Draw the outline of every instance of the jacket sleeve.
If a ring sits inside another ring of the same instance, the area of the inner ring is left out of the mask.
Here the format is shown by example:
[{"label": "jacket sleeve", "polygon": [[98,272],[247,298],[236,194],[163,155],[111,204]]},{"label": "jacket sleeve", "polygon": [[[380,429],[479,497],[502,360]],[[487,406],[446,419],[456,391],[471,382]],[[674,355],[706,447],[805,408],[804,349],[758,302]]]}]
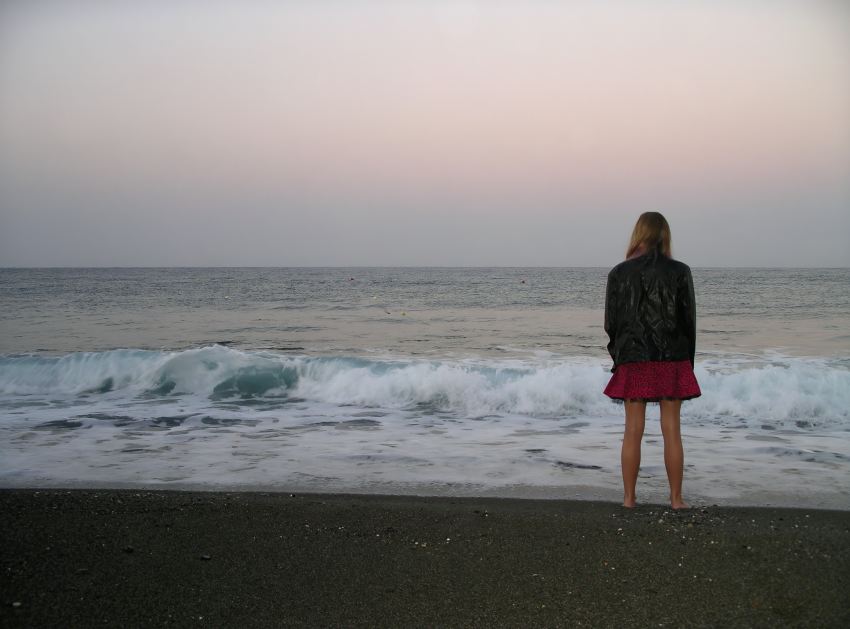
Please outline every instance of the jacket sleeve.
[{"label": "jacket sleeve", "polygon": [[608,351],[612,359],[616,362],[614,349],[617,330],[617,326],[616,315],[617,311],[616,298],[616,282],[613,272],[608,274],[606,289],[606,293],[604,323],[604,329],[609,337],[609,342],[607,346]]},{"label": "jacket sleeve", "polygon": [[695,294],[692,274],[689,267],[684,276],[683,284],[680,286],[678,311],[681,329],[688,341],[690,362],[693,368],[695,358],[696,324],[696,309]]}]

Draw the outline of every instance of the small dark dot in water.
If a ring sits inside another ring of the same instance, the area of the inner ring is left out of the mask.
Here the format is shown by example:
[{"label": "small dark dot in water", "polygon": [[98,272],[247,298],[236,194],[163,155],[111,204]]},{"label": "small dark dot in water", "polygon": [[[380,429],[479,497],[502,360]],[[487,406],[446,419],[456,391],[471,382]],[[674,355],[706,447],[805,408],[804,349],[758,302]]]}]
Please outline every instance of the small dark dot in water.
[{"label": "small dark dot in water", "polygon": [[766,430],[773,430],[777,429],[773,426],[768,424],[763,424],[762,426],[761,424],[761,429]]},{"label": "small dark dot in water", "polygon": [[533,449],[528,449],[524,450],[525,452],[532,453],[541,453],[546,452],[546,449],[539,448],[535,448]]}]

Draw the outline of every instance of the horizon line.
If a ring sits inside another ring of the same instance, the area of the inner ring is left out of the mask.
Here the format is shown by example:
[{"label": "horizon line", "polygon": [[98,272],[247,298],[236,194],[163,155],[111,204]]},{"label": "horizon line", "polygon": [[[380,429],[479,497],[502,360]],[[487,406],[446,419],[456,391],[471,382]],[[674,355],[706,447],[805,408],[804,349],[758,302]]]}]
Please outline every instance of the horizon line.
[{"label": "horizon line", "polygon": [[[89,269],[253,269],[347,269],[351,268],[374,269],[475,269],[498,268],[547,269],[588,269],[611,268],[607,265],[365,265],[356,264],[352,265],[112,265],[18,266],[14,265],[6,266],[0,266],[0,270],[14,270]],[[826,266],[805,265],[801,266],[792,265],[788,266],[760,265],[720,265],[714,266],[688,265],[695,269],[762,269],[766,270],[775,269],[791,270],[802,269],[850,269],[850,265]]]}]

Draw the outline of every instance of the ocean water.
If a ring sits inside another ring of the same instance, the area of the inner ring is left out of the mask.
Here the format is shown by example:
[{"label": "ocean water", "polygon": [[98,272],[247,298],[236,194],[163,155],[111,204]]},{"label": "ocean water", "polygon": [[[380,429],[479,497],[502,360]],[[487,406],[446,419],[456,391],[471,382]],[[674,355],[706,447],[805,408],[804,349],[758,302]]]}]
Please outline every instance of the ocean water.
[{"label": "ocean water", "polygon": [[[0,269],[0,486],[130,487],[478,495],[619,500],[621,493],[619,454],[623,410],[601,393],[611,373],[602,322],[606,268],[366,268]],[[850,509],[850,269],[693,269],[698,305],[697,376],[704,396],[683,404],[682,426],[686,455],[685,494],[693,503],[770,504]],[[664,501],[667,493],[656,407],[649,407],[638,499]]]}]

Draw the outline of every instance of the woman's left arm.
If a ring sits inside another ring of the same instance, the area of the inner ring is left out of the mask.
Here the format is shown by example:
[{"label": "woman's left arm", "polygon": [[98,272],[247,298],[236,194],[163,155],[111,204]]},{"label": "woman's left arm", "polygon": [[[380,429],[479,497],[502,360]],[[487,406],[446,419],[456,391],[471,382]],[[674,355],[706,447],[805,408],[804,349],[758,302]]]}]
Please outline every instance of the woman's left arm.
[{"label": "woman's left arm", "polygon": [[609,337],[609,341],[607,348],[612,359],[616,361],[614,348],[615,344],[616,332],[616,281],[612,270],[608,276],[606,288],[605,313],[604,318],[604,329]]},{"label": "woman's left arm", "polygon": [[696,308],[694,284],[690,268],[687,268],[683,278],[683,283],[680,287],[679,292],[679,306],[678,308],[680,323],[689,343],[689,356],[692,367],[694,366],[695,356],[696,326]]}]

